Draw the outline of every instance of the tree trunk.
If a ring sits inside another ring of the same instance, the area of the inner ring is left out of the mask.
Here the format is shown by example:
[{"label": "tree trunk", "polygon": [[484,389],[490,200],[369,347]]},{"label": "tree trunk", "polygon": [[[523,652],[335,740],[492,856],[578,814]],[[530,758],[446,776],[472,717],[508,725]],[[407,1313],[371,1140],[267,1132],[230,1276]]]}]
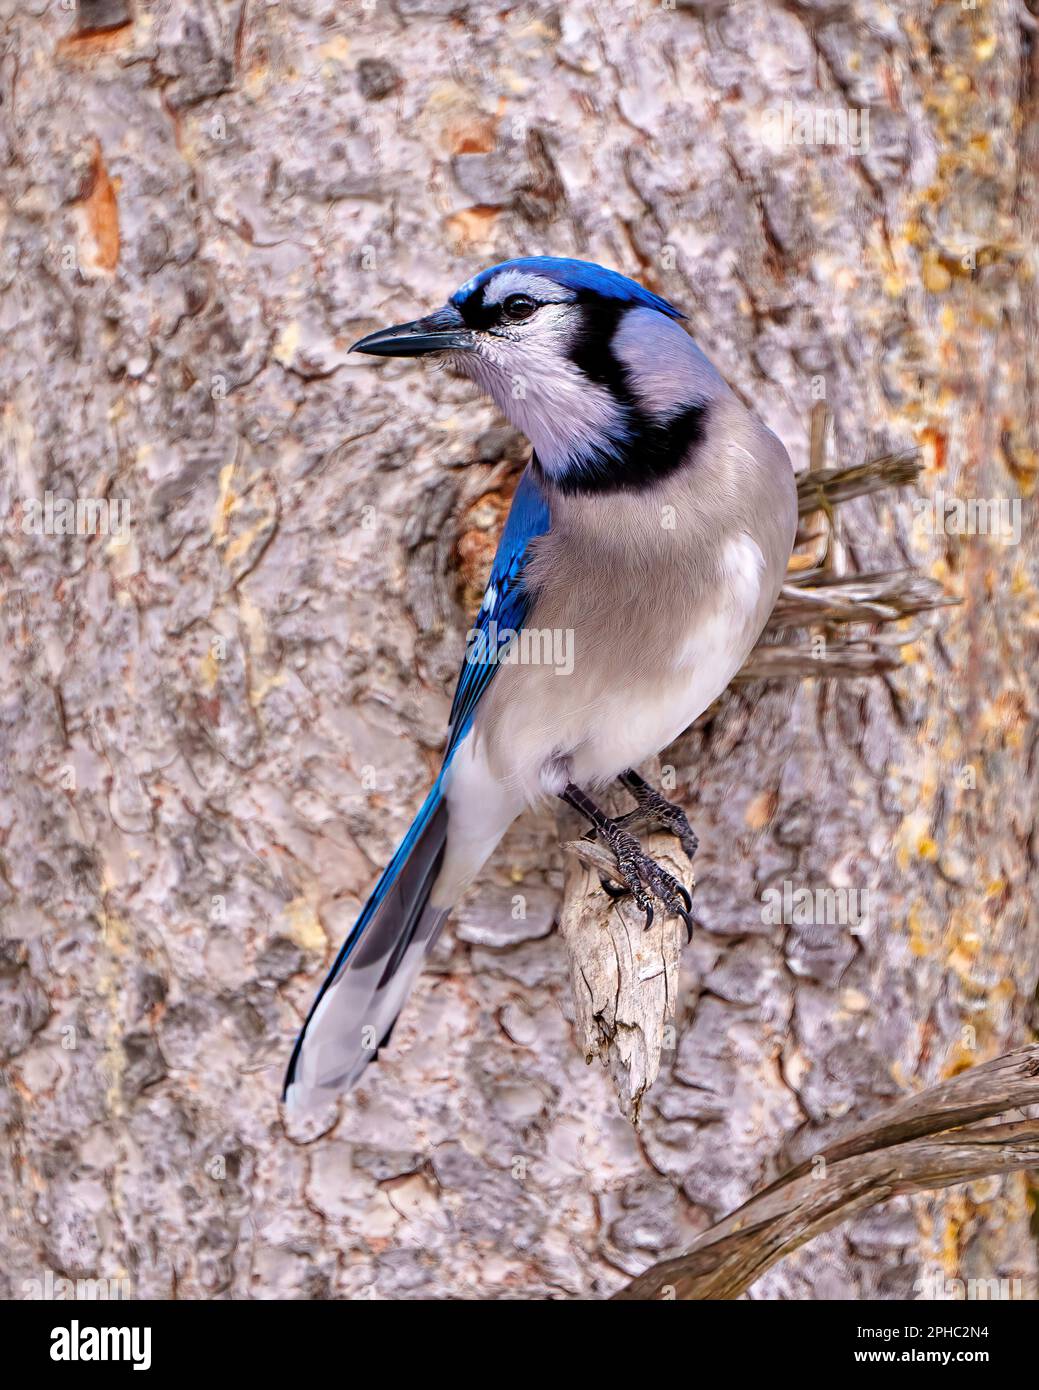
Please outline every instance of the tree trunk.
[{"label": "tree trunk", "polygon": [[[633,1128],[618,1110],[608,1074],[578,1047],[558,917],[565,866],[552,814],[523,818],[454,919],[379,1064],[323,1126],[286,1133],[277,1096],[292,1037],[339,943],[425,792],[440,755],[453,678],[525,446],[465,384],[416,364],[348,359],[348,344],[371,328],[431,309],[477,268],[515,254],[569,254],[618,266],[682,305],[695,338],[806,468],[821,401],[835,421],[825,461],[847,463],[919,445],[926,496],[1028,499],[1037,468],[1035,232],[1039,66],[1036,21],[1022,0],[835,6],[818,0],[492,7],[460,0],[315,1],[0,3],[2,550],[0,887],[5,1219],[0,1292],[19,1298],[29,1277],[128,1278],[136,1296],[605,1296],[689,1242],[858,1116],[1030,1039],[1036,987],[1036,540],[1027,499],[1018,542],[915,530],[912,492],[859,499],[839,512],[833,559],[848,572],[916,565],[958,599],[885,678],[741,686],[663,755],[699,836],[694,938],[678,981],[676,1040]],[[886,1202],[775,1265],[750,1297],[910,1297],[924,1273],[1017,1278],[1037,1296],[1026,1180],[1021,1175]],[[867,920],[773,922],[765,892],[868,892]],[[869,148],[797,143],[805,113],[869,110]],[[105,502],[114,534],[61,534],[61,499]]]}]

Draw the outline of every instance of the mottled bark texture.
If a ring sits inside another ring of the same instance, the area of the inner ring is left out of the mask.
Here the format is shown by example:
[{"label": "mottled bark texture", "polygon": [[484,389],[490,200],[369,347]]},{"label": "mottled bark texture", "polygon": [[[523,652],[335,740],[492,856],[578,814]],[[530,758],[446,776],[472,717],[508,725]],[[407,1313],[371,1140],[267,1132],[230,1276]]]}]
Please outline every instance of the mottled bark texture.
[{"label": "mottled bark texture", "polygon": [[[130,1279],[139,1296],[603,1296],[701,1232],[847,1120],[1028,1039],[1036,986],[1036,546],[1030,501],[1037,461],[1035,220],[1037,66],[1034,21],[1021,0],[819,3],[482,5],[461,0],[205,0],[89,6],[3,0],[0,68],[3,691],[0,832],[3,1293],[41,1273]],[[414,364],[347,359],[354,337],[435,304],[477,267],[519,252],[574,253],[628,270],[686,307],[692,332],[805,468],[819,397],[834,413],[829,464],[920,445],[925,492],[1026,499],[1020,543],[913,532],[910,493],[861,499],[841,509],[839,543],[848,569],[917,566],[960,600],[897,672],[871,680],[741,687],[663,756],[700,836],[695,938],[679,979],[677,1041],[644,1105],[639,1136],[617,1110],[608,1075],[577,1049],[558,914],[564,865],[550,814],[519,823],[446,935],[384,1058],[317,1135],[285,1131],[276,1096],[290,1040],[334,950],[424,792],[440,751],[451,684],[523,447],[464,383]],[[1036,1281],[1025,1179],[1019,1176],[889,1202],[776,1265],[750,1296],[909,1296],[921,1268]],[[760,895],[781,884],[869,890],[868,927],[770,924]],[[772,143],[787,101],[802,110],[868,108],[869,149]],[[128,503],[129,537],[48,534],[35,507],[46,495]]]}]

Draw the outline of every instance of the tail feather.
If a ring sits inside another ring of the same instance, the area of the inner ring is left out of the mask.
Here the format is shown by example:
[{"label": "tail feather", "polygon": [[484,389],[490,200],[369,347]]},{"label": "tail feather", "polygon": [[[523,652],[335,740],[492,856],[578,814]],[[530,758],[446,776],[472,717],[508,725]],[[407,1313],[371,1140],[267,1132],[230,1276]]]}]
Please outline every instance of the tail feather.
[{"label": "tail feather", "polygon": [[291,1108],[323,1100],[353,1085],[389,1035],[410,988],[447,915],[447,909],[430,905],[429,897],[445,851],[448,815],[439,777],[345,942],[312,1007],[292,1053],[282,1096]]}]

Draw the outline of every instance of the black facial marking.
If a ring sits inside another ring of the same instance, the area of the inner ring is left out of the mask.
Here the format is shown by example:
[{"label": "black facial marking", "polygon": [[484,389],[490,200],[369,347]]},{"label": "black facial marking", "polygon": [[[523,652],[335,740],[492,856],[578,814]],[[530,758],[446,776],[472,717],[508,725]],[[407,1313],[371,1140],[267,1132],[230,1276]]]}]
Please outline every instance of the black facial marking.
[{"label": "black facial marking", "polygon": [[519,292],[507,295],[501,304],[487,303],[485,299],[485,286],[481,286],[460,304],[456,305],[466,325],[475,330],[488,331],[500,326],[518,323],[530,318],[540,305],[532,296]]},{"label": "black facial marking", "polygon": [[617,300],[604,299],[586,292],[578,295],[580,325],[569,356],[586,377],[608,388],[616,399],[627,402],[632,401],[632,395],[621,364],[612,352],[613,337],[628,306]]},{"label": "black facial marking", "polygon": [[666,424],[649,421],[641,413],[637,413],[629,435],[619,447],[618,455],[607,454],[597,448],[591,456],[569,462],[563,470],[547,474],[534,454],[531,466],[539,481],[565,495],[607,494],[622,491],[640,491],[671,474],[686,461],[689,450],[704,438],[709,404],[692,404]]},{"label": "black facial marking", "polygon": [[466,325],[474,330],[486,330],[494,326],[499,320],[500,305],[485,305],[485,286],[481,285],[463,301],[456,305]]},{"label": "black facial marking", "polygon": [[[622,318],[632,306],[585,292],[578,296],[582,322],[569,357],[587,378],[607,388],[624,413],[623,427],[611,450],[596,449],[590,457],[570,462],[564,470],[551,478],[552,485],[566,495],[638,490],[669,475],[684,462],[690,448],[703,439],[709,405],[694,402],[664,424],[643,412],[628,381],[626,369],[612,351],[612,341]],[[542,468],[534,459],[535,470]]]}]

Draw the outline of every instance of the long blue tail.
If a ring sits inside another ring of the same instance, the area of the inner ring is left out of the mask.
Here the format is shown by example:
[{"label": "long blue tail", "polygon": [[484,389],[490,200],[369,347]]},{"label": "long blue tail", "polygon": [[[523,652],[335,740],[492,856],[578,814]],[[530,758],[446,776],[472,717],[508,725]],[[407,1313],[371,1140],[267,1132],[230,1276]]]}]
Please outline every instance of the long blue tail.
[{"label": "long blue tail", "polygon": [[448,913],[429,904],[430,893],[442,860],[447,836],[447,810],[439,777],[343,945],[316,998],[295,1045],[286,1074],[282,1098],[290,1107],[305,1106],[331,1097],[353,1085],[389,1035],[410,988]]}]

